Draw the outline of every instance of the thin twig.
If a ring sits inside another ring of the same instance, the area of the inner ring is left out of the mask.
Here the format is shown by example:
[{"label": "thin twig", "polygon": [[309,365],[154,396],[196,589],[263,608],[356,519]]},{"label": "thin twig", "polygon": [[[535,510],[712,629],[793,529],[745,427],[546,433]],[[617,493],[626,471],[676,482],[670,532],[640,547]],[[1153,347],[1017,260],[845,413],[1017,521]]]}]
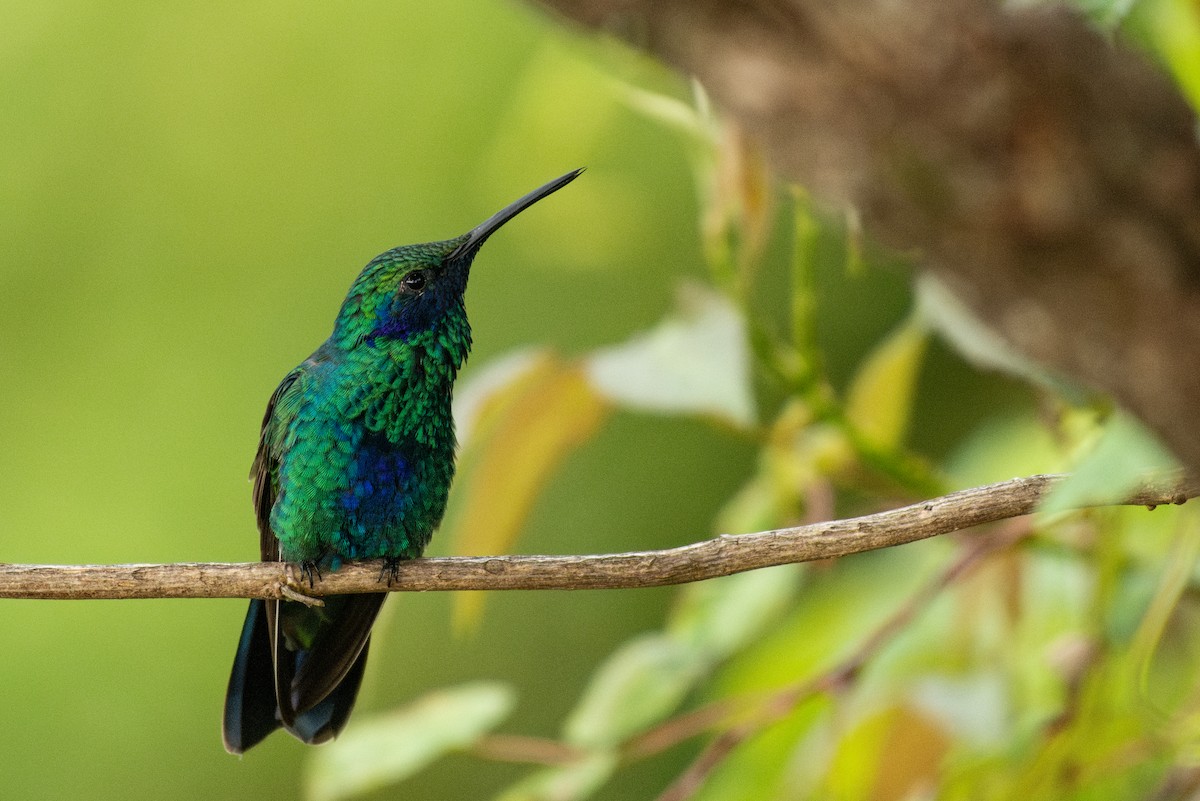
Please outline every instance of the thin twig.
[{"label": "thin twig", "polygon": [[545,765],[549,766],[567,764],[578,760],[585,755],[582,751],[568,744],[556,740],[518,735],[502,734],[492,734],[479,738],[469,749],[470,753],[477,757],[493,761]]},{"label": "thin twig", "polygon": [[630,761],[642,760],[656,755],[692,738],[713,730],[747,705],[744,698],[723,698],[669,719],[628,741],[622,750],[623,756]]},{"label": "thin twig", "polygon": [[[401,563],[395,571],[396,581],[385,589],[404,591],[637,588],[680,584],[781,564],[820,560],[902,544],[1030,513],[1063,476],[1039,475],[961,491],[890,511],[861,517],[743,535],[729,535],[666,550],[578,556],[514,556],[422,558]],[[81,599],[185,598],[282,598],[296,592],[309,596],[379,592],[380,561],[352,563],[326,575],[312,587],[299,585],[284,563],[196,563],[68,566],[0,564],[0,598]],[[1169,485],[1145,486],[1130,494],[1120,504],[1151,506],[1181,502],[1200,494],[1197,484],[1180,482]]]}]

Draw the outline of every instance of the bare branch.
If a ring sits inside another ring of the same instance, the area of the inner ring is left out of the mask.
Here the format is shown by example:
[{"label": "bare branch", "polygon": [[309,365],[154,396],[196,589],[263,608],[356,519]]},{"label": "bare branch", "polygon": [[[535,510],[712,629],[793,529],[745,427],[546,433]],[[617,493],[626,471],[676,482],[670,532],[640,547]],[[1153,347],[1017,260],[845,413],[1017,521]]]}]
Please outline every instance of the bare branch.
[{"label": "bare branch", "polygon": [[[943,497],[868,516],[743,535],[728,535],[671,549],[596,555],[541,556],[443,557],[412,560],[400,564],[392,591],[639,588],[687,583],[780,564],[820,560],[907,543],[1029,513],[1063,476],[1039,475],[956,492]],[[273,598],[379,592],[380,561],[349,564],[308,587],[289,563],[196,563],[68,566],[0,564],[0,599]],[[1152,506],[1184,502],[1200,493],[1200,487],[1189,481],[1166,486],[1146,486],[1130,494],[1122,504]]]}]

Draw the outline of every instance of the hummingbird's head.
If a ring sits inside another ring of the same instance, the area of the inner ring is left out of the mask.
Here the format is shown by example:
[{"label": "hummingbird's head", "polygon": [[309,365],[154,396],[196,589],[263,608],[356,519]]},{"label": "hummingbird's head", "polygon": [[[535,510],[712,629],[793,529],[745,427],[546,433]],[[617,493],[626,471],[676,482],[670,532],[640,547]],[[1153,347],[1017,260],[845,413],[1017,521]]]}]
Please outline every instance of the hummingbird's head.
[{"label": "hummingbird's head", "polygon": [[530,206],[574,180],[583,170],[577,169],[543,185],[501,210],[467,233],[450,240],[397,247],[378,256],[365,267],[352,286],[338,316],[333,339],[342,347],[353,347],[382,338],[406,340],[415,334],[435,329],[451,315],[464,314],[464,297],[471,263],[486,239],[505,223]]}]

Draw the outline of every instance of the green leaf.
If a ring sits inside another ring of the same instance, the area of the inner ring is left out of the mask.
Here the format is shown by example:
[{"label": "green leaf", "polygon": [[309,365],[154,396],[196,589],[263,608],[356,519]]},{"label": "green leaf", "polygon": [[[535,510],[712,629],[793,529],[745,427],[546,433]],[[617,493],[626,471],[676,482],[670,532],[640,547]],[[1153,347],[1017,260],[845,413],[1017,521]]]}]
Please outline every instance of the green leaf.
[{"label": "green leaf", "polygon": [[880,343],[861,366],[849,389],[846,405],[846,417],[858,434],[873,446],[883,449],[893,449],[900,445],[907,430],[916,384],[928,338],[925,330],[914,315]]},{"label": "green leaf", "polygon": [[577,801],[591,795],[610,777],[617,767],[618,759],[615,753],[604,751],[590,754],[577,761],[540,770],[521,780],[496,797],[495,801]]},{"label": "green leaf", "polygon": [[680,290],[680,311],[647,333],[641,334],[618,346],[598,350],[587,361],[586,372],[594,387],[610,400],[634,409],[673,413],[715,415],[741,428],[751,427],[756,419],[751,384],[749,350],[744,320],[735,307],[724,297],[697,285],[687,284]]},{"label": "green leaf", "polygon": [[515,696],[511,688],[503,684],[479,682],[433,692],[398,710],[366,719],[360,718],[335,741],[313,752],[307,777],[307,797],[312,801],[335,801],[375,790],[409,777],[448,752],[466,748],[502,721],[514,706]]},{"label": "green leaf", "polygon": [[707,149],[714,147],[717,136],[716,127],[701,94],[698,102],[694,105],[663,93],[646,89],[621,79],[611,78],[607,81],[607,86],[616,98],[630,108],[670,130],[702,144]]},{"label": "green leaf", "polygon": [[687,585],[679,594],[666,626],[667,634],[704,652],[714,661],[726,658],[755,640],[765,627],[785,610],[798,589],[803,565],[782,565]]},{"label": "green leaf", "polygon": [[760,531],[776,527],[781,519],[786,519],[786,515],[795,505],[795,492],[790,493],[785,501],[771,480],[760,472],[749,479],[722,507],[716,521],[717,530],[725,532],[743,532]]},{"label": "green leaf", "polygon": [[1151,0],[1138,4],[1135,12],[1148,30],[1155,46],[1165,59],[1178,84],[1194,109],[1200,109],[1200,10],[1194,0]]},{"label": "green leaf", "polygon": [[764,444],[759,451],[757,472],[719,509],[713,526],[716,531],[730,533],[760,531],[790,525],[809,516],[808,506],[813,499],[823,497],[828,487],[828,477],[844,473],[856,463],[856,455],[844,426],[823,422],[814,423],[811,407],[800,399],[792,399],[782,408],[766,433]]},{"label": "green leaf", "polygon": [[1062,450],[1045,426],[1028,414],[993,417],[985,421],[966,437],[947,460],[944,469],[956,487],[980,486],[1018,476],[1060,471],[1064,469]]},{"label": "green leaf", "polygon": [[954,547],[947,538],[937,538],[880,554],[862,555],[838,561],[808,583],[785,618],[757,637],[748,647],[719,669],[716,679],[706,684],[705,697],[730,698],[800,683],[834,667],[849,655],[893,613],[898,600],[908,597],[942,566]]},{"label": "green leaf", "polygon": [[989,328],[938,279],[930,273],[923,273],[916,281],[918,311],[923,321],[936,330],[967,360],[978,367],[1005,372],[1061,395],[1073,403],[1082,404],[1086,399],[1086,394],[1079,388],[1067,383],[1016,351],[997,333]]},{"label": "green leaf", "polygon": [[1112,413],[1101,437],[1090,454],[1075,466],[1071,476],[1055,488],[1040,506],[1039,513],[1052,514],[1087,505],[1100,505],[1119,501],[1140,483],[1155,474],[1177,469],[1177,463],[1148,430],[1130,415],[1119,411]]},{"label": "green leaf", "polygon": [[827,726],[834,712],[834,705],[828,696],[816,696],[800,704],[783,719],[760,730],[735,748],[731,754],[721,762],[695,796],[695,801],[759,801],[766,799],[817,798],[808,792],[810,783],[825,766],[827,755],[822,745],[812,743],[814,730]]},{"label": "green leaf", "polygon": [[706,671],[709,663],[703,651],[659,632],[641,636],[627,642],[614,652],[593,677],[582,698],[565,723],[565,738],[572,744],[587,748],[605,748],[614,746],[666,717],[676,709]]}]

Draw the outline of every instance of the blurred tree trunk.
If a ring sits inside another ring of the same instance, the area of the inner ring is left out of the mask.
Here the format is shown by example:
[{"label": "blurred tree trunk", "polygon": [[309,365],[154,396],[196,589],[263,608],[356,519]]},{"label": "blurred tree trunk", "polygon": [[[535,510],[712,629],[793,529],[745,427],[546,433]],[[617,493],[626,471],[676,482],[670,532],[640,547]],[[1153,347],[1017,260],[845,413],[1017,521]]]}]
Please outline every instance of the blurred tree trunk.
[{"label": "blurred tree trunk", "polygon": [[1195,474],[1200,474],[1200,160],[1194,116],[1169,77],[1068,10],[1057,8],[1010,9],[986,0],[541,0],[582,24],[616,33],[701,81],[719,105],[762,144],[776,171],[807,186],[827,203],[853,205],[875,239],[915,256],[1012,345],[1045,365],[1113,395],[1157,432]]}]

